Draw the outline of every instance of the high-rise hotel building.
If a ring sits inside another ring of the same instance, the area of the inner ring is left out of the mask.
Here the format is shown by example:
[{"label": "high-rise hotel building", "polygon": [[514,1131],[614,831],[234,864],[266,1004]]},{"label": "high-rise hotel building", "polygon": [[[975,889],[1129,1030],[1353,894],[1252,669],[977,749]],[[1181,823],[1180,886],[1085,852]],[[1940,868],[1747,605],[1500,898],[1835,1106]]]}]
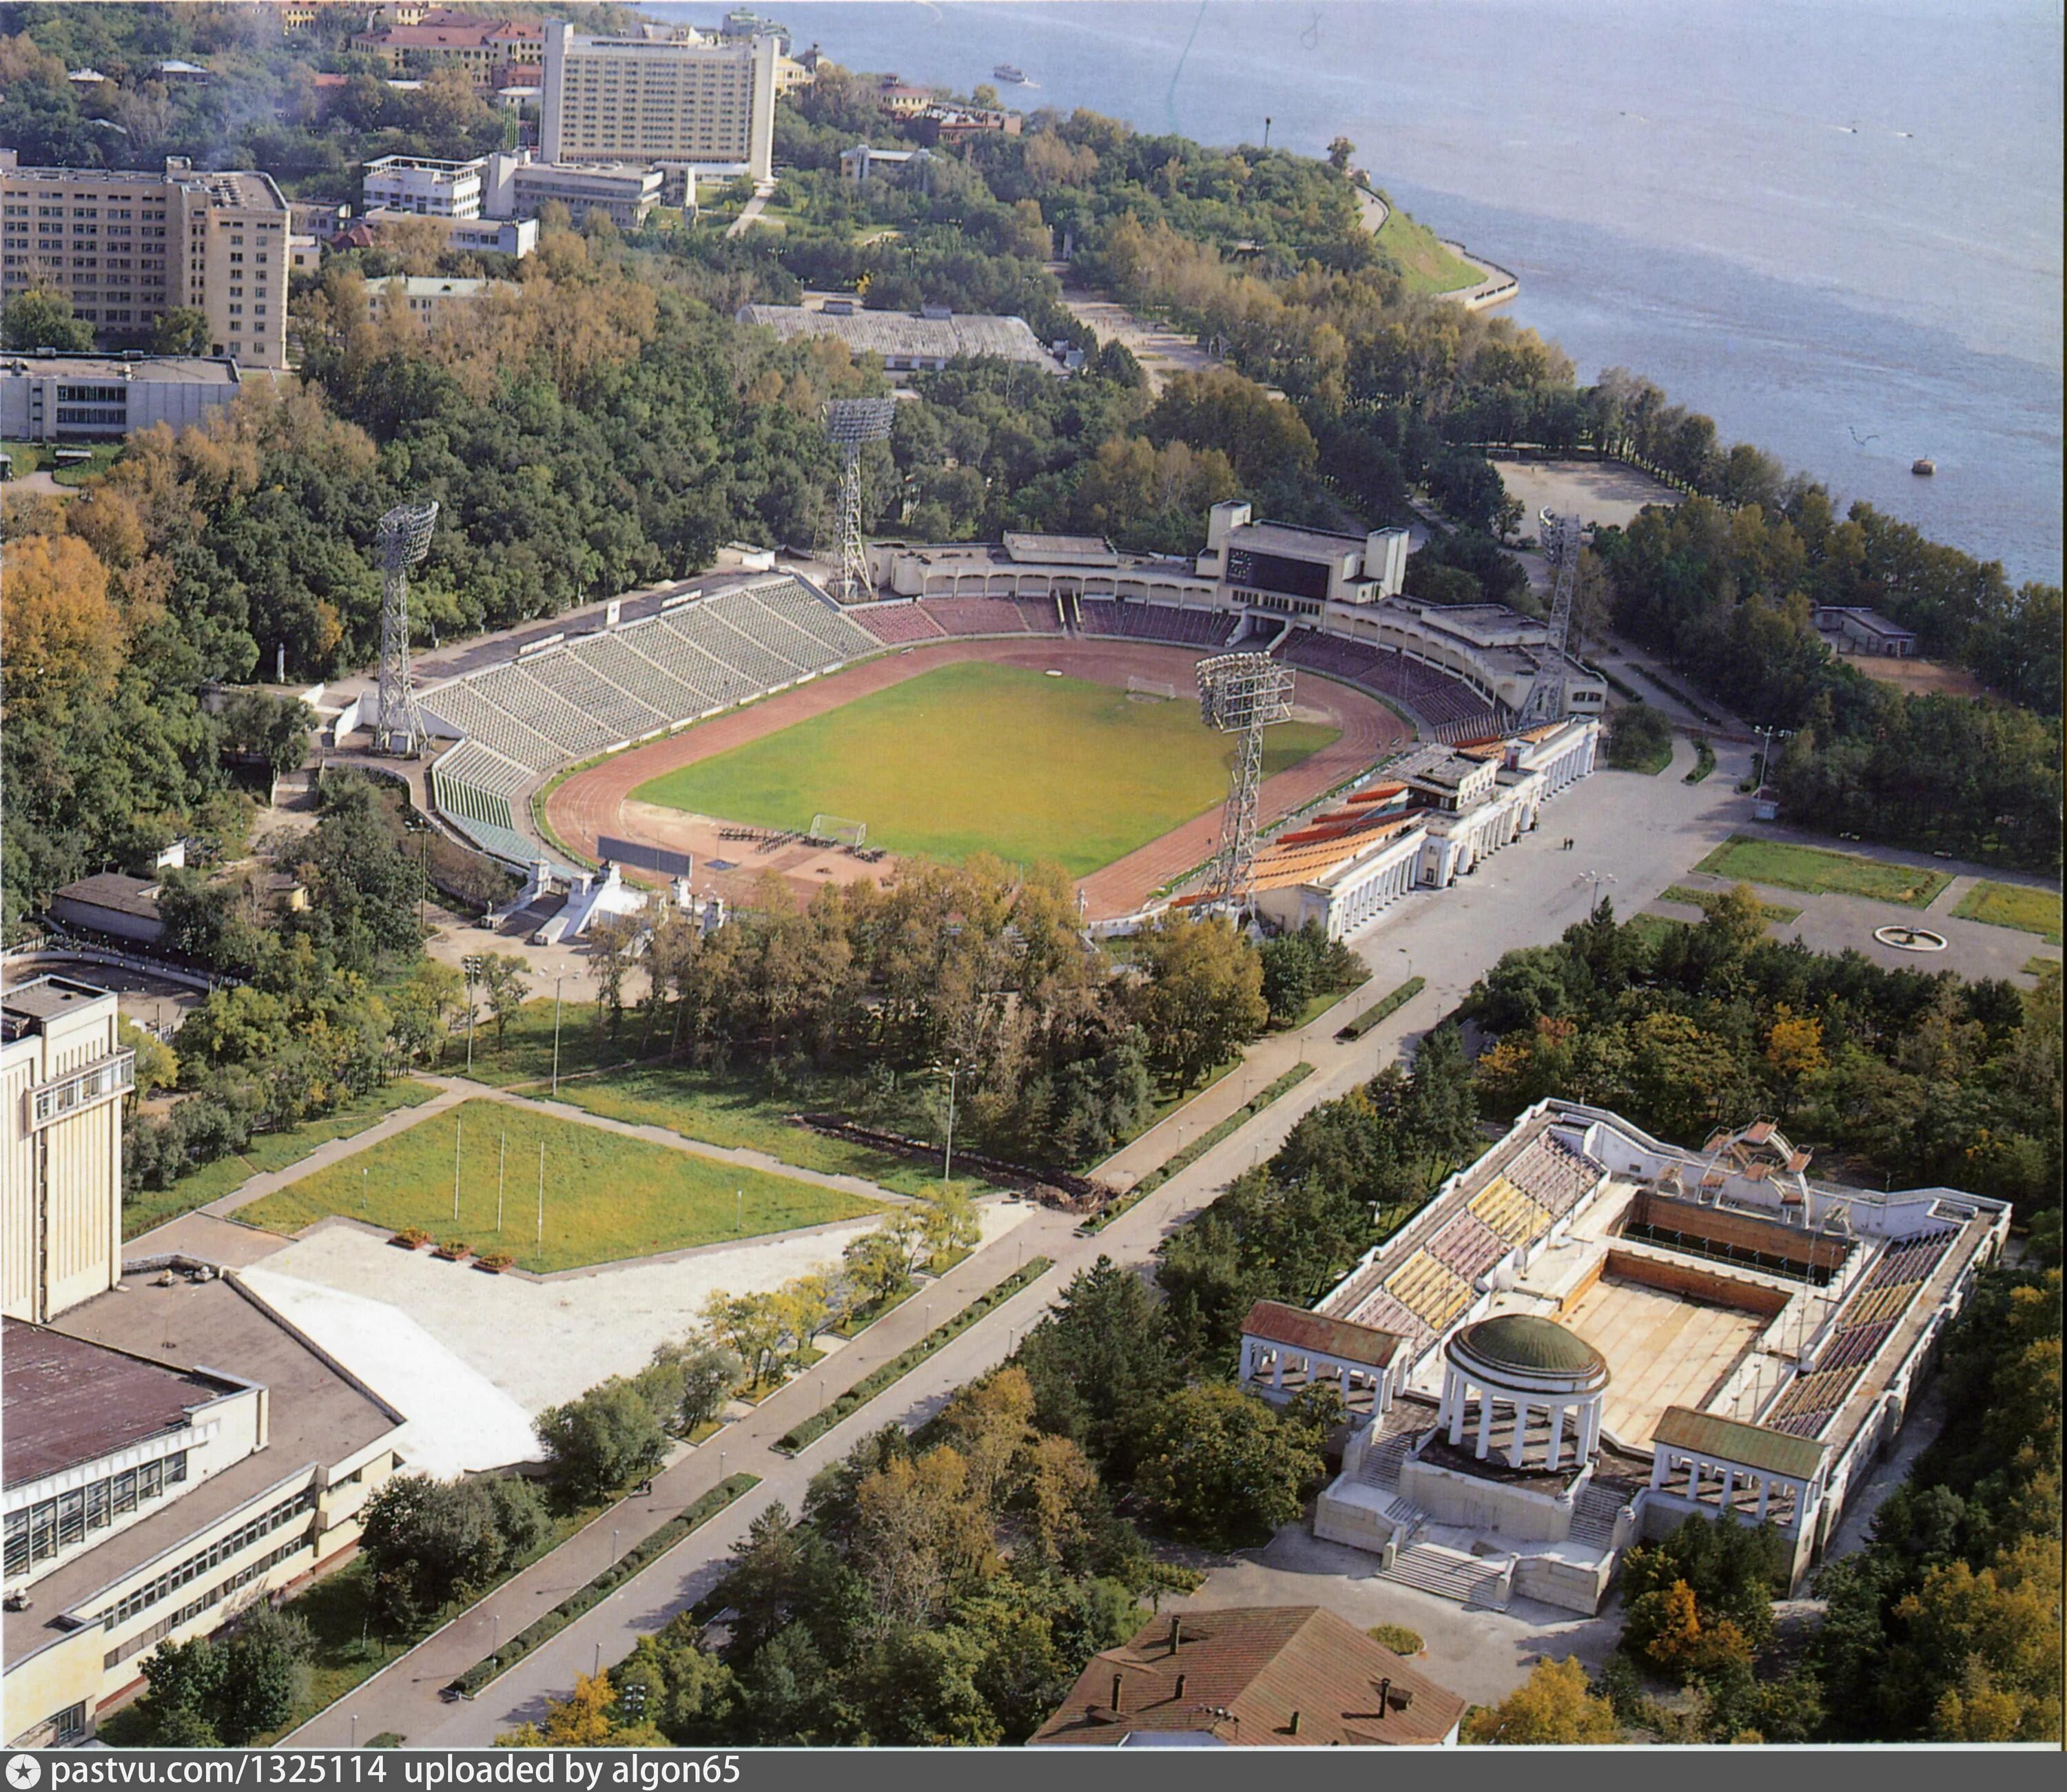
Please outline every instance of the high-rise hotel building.
[{"label": "high-rise hotel building", "polygon": [[730,43],[705,39],[692,31],[674,36],[586,36],[560,20],[546,24],[540,161],[550,164],[595,162],[674,165],[712,170],[741,169],[757,181],[771,178],[778,38],[769,35]]},{"label": "high-rise hotel building", "polygon": [[104,347],[138,346],[167,311],[189,307],[206,318],[212,356],[232,356],[245,368],[284,368],[289,262],[288,205],[270,177],[255,172],[196,172],[184,158],[168,158],[164,172],[18,167],[13,151],[0,150],[0,299],[37,287],[63,291]]}]

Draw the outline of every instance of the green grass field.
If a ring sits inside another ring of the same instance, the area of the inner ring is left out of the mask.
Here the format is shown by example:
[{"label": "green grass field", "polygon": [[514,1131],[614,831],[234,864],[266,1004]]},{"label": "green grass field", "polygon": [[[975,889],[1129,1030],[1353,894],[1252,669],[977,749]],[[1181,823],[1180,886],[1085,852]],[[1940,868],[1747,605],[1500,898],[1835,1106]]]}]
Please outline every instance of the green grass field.
[{"label": "green grass field", "polygon": [[[1111,686],[1021,668],[972,661],[941,668],[647,783],[634,794],[644,801],[740,823],[789,830],[807,827],[816,812],[865,822],[869,844],[952,863],[989,851],[1010,862],[1055,861],[1078,876],[1106,865],[1212,807],[1224,796],[1233,747],[1204,728],[1192,701],[1134,701]],[[1292,721],[1269,733],[1265,774],[1285,770],[1333,742],[1336,729]]]},{"label": "green grass field", "polygon": [[1951,881],[1951,874],[1909,867],[1847,853],[1734,835],[1694,868],[1699,872],[1737,880],[1801,890],[1811,894],[1836,894],[1866,897],[1917,908],[1927,907]]},{"label": "green grass field", "polygon": [[1375,238],[1378,246],[1397,262],[1411,291],[1432,295],[1476,286],[1481,276],[1476,269],[1446,249],[1431,230],[1395,205]]},{"label": "green grass field", "polygon": [[2059,892],[1984,880],[1977,883],[1957,904],[1952,912],[1955,916],[2039,935],[2054,945],[2062,944],[2062,899]]},{"label": "green grass field", "polygon": [[[1724,892],[1699,890],[1690,886],[1675,884],[1662,892],[1659,900],[1699,907],[1705,912],[1711,903]],[[1788,924],[1799,919],[1801,911],[1797,908],[1761,901],[1759,907],[1766,921]]]},{"label": "green grass field", "polygon": [[[467,1102],[237,1212],[238,1221],[288,1233],[326,1216],[338,1215],[394,1230],[413,1225],[443,1240],[464,1238],[477,1253],[505,1249],[527,1270],[552,1271],[860,1217],[879,1210],[875,1203],[830,1189],[485,1099]],[[539,1148],[545,1144],[544,1248],[536,1249]],[[499,1152],[507,1134],[503,1227],[496,1228]],[[455,1126],[459,1127],[459,1213],[454,1219]]]},{"label": "green grass field", "polygon": [[124,1240],[133,1238],[169,1220],[229,1193],[254,1176],[282,1170],[329,1141],[361,1132],[396,1109],[420,1105],[439,1092],[432,1084],[407,1078],[397,1079],[358,1097],[328,1115],[283,1132],[254,1136],[244,1152],[218,1159],[177,1180],[169,1190],[142,1190],[123,1205]]}]

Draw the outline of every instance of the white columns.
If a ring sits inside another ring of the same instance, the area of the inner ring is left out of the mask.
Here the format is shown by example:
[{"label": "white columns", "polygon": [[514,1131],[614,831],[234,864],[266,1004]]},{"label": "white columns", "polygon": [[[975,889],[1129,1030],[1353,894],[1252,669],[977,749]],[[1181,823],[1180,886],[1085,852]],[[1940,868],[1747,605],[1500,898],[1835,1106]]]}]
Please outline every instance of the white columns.
[{"label": "white columns", "polygon": [[1557,1403],[1549,1408],[1549,1433],[1546,1461],[1549,1467],[1554,1470],[1558,1467],[1562,1446],[1563,1433],[1567,1410],[1564,1404]]},{"label": "white columns", "polygon": [[1757,1522],[1762,1523],[1766,1520],[1773,1482],[1761,1476],[1759,1483],[1759,1489],[1755,1516]]},{"label": "white columns", "polygon": [[1460,1375],[1455,1377],[1455,1389],[1449,1421],[1448,1441],[1453,1448],[1462,1446],[1468,1385]]},{"label": "white columns", "polygon": [[1582,1464],[1591,1459],[1598,1449],[1602,1421],[1602,1404],[1601,1397],[1596,1395],[1581,1408],[1578,1447],[1578,1457]]},{"label": "white columns", "polygon": [[1480,1392],[1479,1415],[1475,1453],[1478,1459],[1484,1460],[1488,1453],[1490,1447],[1492,1410],[1492,1401],[1488,1391],[1482,1386]]},{"label": "white columns", "polygon": [[1721,1469],[1721,1485],[1719,1504],[1724,1514],[1733,1514],[1733,1499],[1736,1480],[1736,1470],[1726,1464]]},{"label": "white columns", "polygon": [[1663,1489],[1669,1473],[1669,1457],[1667,1453],[1661,1449],[1655,1454],[1650,1485],[1653,1491]]},{"label": "white columns", "polygon": [[1529,1405],[1526,1401],[1518,1399],[1513,1400],[1513,1426],[1507,1459],[1509,1467],[1519,1469],[1523,1465]]}]

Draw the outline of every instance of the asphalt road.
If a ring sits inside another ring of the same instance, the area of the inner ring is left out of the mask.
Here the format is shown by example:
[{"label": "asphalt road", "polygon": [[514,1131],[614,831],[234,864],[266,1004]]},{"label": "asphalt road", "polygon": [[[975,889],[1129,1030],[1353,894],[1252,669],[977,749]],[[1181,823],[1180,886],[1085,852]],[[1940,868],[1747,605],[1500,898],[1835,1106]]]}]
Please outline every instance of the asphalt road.
[{"label": "asphalt road", "polygon": [[[1362,1083],[1456,1005],[1483,970],[1509,949],[1550,941],[1589,912],[1597,870],[1620,913],[1636,912],[1750,814],[1733,786],[1748,766],[1742,751],[1725,747],[1716,773],[1697,786],[1680,782],[1694,756],[1682,741],[1671,769],[1653,778],[1603,770],[1548,805],[1538,831],[1503,850],[1455,888],[1405,897],[1356,943],[1374,977],[1344,1008],[1257,1046],[1245,1071],[1231,1075],[1112,1160],[1108,1172],[1131,1179],[1159,1163],[1303,1056],[1316,1074],[1092,1239],[1078,1238],[1066,1217],[1044,1212],[960,1266],[929,1294],[933,1314],[910,1301],[835,1358],[835,1394],[1013,1270],[1019,1256],[1050,1255],[1057,1266],[793,1460],[774,1453],[771,1444],[824,1399],[816,1374],[791,1384],[662,1475],[652,1499],[629,1501],[293,1735],[294,1745],[337,1745],[359,1738],[390,1730],[425,1746],[483,1745],[570,1691],[576,1675],[620,1660],[637,1640],[709,1591],[754,1517],[778,1499],[794,1514],[813,1474],[883,1424],[919,1424],[956,1388],[999,1363],[1069,1278],[1101,1256],[1145,1267],[1162,1237],[1279,1144],[1301,1114]],[[466,1704],[442,1704],[437,1688],[611,1560],[612,1524],[627,1546],[731,1472],[760,1475],[758,1486]],[[1333,1038],[1344,1017],[1415,973],[1427,980],[1422,993],[1362,1041],[1344,1046]]]}]

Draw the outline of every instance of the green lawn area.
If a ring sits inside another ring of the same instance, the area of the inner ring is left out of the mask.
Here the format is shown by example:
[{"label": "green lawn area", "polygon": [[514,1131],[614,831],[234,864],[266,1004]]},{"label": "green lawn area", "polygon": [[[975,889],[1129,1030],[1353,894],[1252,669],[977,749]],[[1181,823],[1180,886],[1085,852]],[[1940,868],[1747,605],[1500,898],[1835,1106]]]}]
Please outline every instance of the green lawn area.
[{"label": "green lawn area", "polygon": [[[642,800],[751,825],[801,830],[819,812],[866,823],[870,844],[954,863],[985,851],[1010,862],[1057,861],[1074,876],[1089,874],[1214,806],[1224,796],[1234,746],[1206,729],[1191,701],[1137,701],[1110,685],[973,661],[941,668],[649,782],[634,794]],[[1335,729],[1288,722],[1269,731],[1265,774],[1285,770],[1334,740]]]},{"label": "green lawn area", "polygon": [[122,452],[124,444],[120,441],[72,445],[88,447],[91,458],[74,465],[59,466],[53,444],[48,442],[0,441],[0,448],[12,457],[12,471],[16,477],[48,469],[59,485],[79,487],[88,478],[106,472]]},{"label": "green lawn area", "polygon": [[1694,868],[1701,872],[1738,880],[1801,890],[1812,894],[1831,893],[1866,897],[1917,908],[1927,907],[1951,881],[1951,873],[1904,866],[1849,853],[1734,835]]},{"label": "green lawn area", "polygon": [[2057,945],[2062,942],[2062,899],[2059,892],[1982,880],[1964,896],[1951,911],[1955,916],[2034,933]]},{"label": "green lawn area", "polygon": [[[862,1198],[483,1099],[463,1103],[242,1209],[238,1220],[287,1233],[330,1214],[358,1219],[392,1230],[417,1225],[441,1240],[463,1238],[476,1250],[506,1249],[522,1268],[543,1273],[859,1217],[880,1209]],[[541,1144],[546,1162],[543,1250],[534,1245]],[[496,1227],[499,1158],[507,1136],[504,1225]],[[459,1160],[458,1217],[454,1217],[455,1144]]]},{"label": "green lawn area", "polygon": [[124,1203],[123,1213],[124,1239],[132,1238],[171,1219],[231,1193],[253,1176],[281,1170],[301,1160],[323,1144],[361,1132],[396,1109],[420,1105],[438,1094],[435,1086],[412,1079],[401,1079],[365,1094],[327,1116],[285,1132],[254,1136],[244,1152],[219,1159],[180,1179],[169,1190],[144,1190]]},{"label": "green lawn area", "polygon": [[1655,776],[1661,774],[1671,765],[1674,750],[1672,742],[1669,738],[1661,746],[1639,757],[1633,757],[1621,763],[1609,759],[1609,769],[1623,770],[1635,774]]},{"label": "green lawn area", "polygon": [[2042,977],[2049,973],[2060,972],[2062,966],[2062,960],[2034,954],[2021,968],[2025,974]]},{"label": "green lawn area", "polygon": [[[936,1193],[940,1186],[939,1166],[826,1135],[789,1122],[789,1113],[814,1106],[808,1092],[794,1089],[780,1098],[755,1079],[722,1077],[672,1064],[643,1063],[561,1083],[560,1099],[587,1111],[631,1124],[660,1126],[691,1139],[722,1148],[758,1150],[796,1167],[827,1174],[853,1175],[899,1193],[916,1195]],[[988,1189],[982,1181],[957,1177],[956,1184],[973,1196]]]},{"label": "green lawn area", "polygon": [[1478,270],[1444,247],[1431,230],[1395,205],[1375,238],[1378,246],[1398,264],[1411,291],[1424,294],[1441,293],[1472,286],[1481,278]]},{"label": "green lawn area", "polygon": [[[1683,904],[1700,908],[1705,912],[1710,903],[1724,892],[1700,890],[1690,886],[1675,884],[1660,893],[1659,900]],[[1761,901],[1760,907],[1761,913],[1768,922],[1789,924],[1799,919],[1801,911],[1797,908]]]}]

